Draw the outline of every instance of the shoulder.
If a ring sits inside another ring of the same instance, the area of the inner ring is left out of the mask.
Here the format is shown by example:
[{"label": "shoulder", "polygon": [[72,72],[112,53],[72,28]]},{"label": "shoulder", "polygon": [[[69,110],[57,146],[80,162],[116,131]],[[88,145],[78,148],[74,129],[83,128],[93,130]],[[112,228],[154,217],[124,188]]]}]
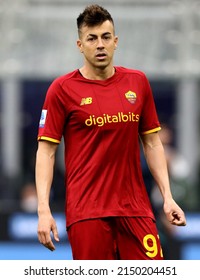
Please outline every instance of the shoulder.
[{"label": "shoulder", "polygon": [[62,87],[65,82],[69,82],[71,80],[76,79],[79,75],[78,69],[77,69],[73,71],[63,75],[59,76],[53,80],[52,85],[55,86],[60,86]]},{"label": "shoulder", "polygon": [[141,77],[146,79],[146,75],[143,71],[136,69],[128,68],[120,66],[117,66],[115,67],[117,72],[120,74],[120,73],[122,74],[133,75]]},{"label": "shoulder", "polygon": [[74,70],[74,71],[57,77],[53,79],[47,91],[47,98],[50,100],[54,100],[58,98],[61,99],[62,97],[68,95],[65,93],[69,92],[68,88],[71,82],[72,81],[77,78],[79,74],[78,70]]}]

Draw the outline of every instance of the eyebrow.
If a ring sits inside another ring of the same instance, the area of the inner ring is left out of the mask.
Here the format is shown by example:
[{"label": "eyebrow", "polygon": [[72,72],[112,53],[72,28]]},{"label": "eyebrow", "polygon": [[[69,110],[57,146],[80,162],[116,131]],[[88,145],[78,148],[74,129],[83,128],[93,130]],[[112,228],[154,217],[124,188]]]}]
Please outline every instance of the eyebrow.
[{"label": "eyebrow", "polygon": [[[101,34],[101,36],[107,35],[111,35],[113,33],[109,32],[104,32],[106,33]],[[92,36],[92,37],[96,37],[98,35],[94,34],[91,34],[91,33],[87,35],[87,37]]]}]

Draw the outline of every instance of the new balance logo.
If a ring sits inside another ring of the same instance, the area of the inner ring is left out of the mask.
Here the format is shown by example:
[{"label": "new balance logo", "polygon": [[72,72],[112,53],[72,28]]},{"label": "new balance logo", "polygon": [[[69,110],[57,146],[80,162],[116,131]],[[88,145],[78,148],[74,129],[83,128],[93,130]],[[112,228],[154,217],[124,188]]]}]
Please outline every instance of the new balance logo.
[{"label": "new balance logo", "polygon": [[84,105],[92,104],[92,97],[88,97],[86,98],[82,98],[80,105],[82,105],[80,106]]}]

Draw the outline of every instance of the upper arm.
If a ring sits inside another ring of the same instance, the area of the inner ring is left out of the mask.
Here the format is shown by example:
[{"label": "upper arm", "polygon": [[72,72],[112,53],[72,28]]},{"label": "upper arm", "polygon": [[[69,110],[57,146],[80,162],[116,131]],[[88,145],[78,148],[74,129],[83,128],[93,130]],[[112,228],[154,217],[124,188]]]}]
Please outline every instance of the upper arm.
[{"label": "upper arm", "polygon": [[152,133],[141,135],[140,137],[143,147],[144,151],[145,150],[149,148],[151,148],[151,149],[157,146],[162,146],[162,145],[159,134],[158,132],[154,132],[156,133]]},{"label": "upper arm", "polygon": [[50,141],[38,141],[38,151],[37,151],[38,153],[47,155],[50,159],[51,158],[55,156],[57,150],[58,144]]}]

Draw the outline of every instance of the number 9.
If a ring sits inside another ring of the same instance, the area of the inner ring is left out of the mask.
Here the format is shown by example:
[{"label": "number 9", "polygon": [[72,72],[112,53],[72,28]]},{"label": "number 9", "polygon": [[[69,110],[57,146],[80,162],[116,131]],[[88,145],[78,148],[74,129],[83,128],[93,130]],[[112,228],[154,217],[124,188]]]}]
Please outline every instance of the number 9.
[{"label": "number 9", "polygon": [[146,255],[151,258],[153,258],[157,255],[158,251],[157,243],[156,238],[151,234],[146,235],[143,239],[143,244],[146,250],[147,250]]}]

